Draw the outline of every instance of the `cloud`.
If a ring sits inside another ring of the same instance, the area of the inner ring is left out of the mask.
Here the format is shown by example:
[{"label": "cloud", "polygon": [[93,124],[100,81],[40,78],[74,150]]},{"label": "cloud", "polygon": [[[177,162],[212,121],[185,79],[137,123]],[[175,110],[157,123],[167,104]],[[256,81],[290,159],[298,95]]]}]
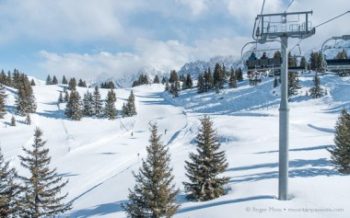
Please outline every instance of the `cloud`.
[{"label": "cloud", "polygon": [[54,52],[42,51],[40,53],[41,58],[40,67],[43,71],[57,75],[66,75],[93,80],[97,78],[109,78],[120,79],[125,77],[125,75],[132,75],[144,70],[147,70],[166,73],[173,69],[179,70],[183,65],[189,61],[194,61],[199,59],[206,60],[214,56],[221,55],[231,55],[239,58],[240,46],[248,38],[240,37],[230,39],[228,38],[214,39],[207,41],[196,41],[193,46],[186,45],[176,40],[159,41],[144,39],[138,39],[133,53],[127,52],[119,52],[115,53],[105,52],[100,52],[93,54],[88,54],[70,53],[58,54]]}]

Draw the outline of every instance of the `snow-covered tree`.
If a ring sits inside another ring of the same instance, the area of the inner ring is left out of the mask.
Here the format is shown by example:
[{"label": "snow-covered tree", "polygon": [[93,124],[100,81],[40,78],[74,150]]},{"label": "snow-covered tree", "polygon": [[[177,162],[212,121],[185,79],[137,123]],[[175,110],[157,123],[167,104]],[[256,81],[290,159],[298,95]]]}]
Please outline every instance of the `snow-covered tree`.
[{"label": "snow-covered tree", "polygon": [[298,89],[302,88],[301,87],[299,81],[299,76],[297,72],[289,72],[288,75],[288,96],[292,96],[297,94],[298,93]]},{"label": "snow-covered tree", "polygon": [[95,116],[99,116],[101,115],[103,111],[103,107],[101,97],[98,86],[95,86],[95,88],[93,94],[93,102],[94,114]]},{"label": "snow-covered tree", "polygon": [[42,131],[37,128],[34,134],[34,141],[31,149],[23,148],[25,155],[19,157],[21,161],[21,165],[26,169],[28,169],[30,174],[29,177],[22,176],[20,177],[24,184],[24,195],[21,201],[21,211],[22,217],[31,217],[35,218],[44,217],[54,217],[63,213],[71,209],[71,203],[65,203],[64,201],[68,194],[61,194],[63,188],[69,181],[62,181],[62,177],[57,174],[56,169],[50,169],[49,165],[51,160],[49,153],[49,149],[45,148],[46,141],[43,141],[42,136]]},{"label": "snow-covered tree", "polygon": [[117,111],[115,106],[116,98],[115,92],[114,92],[112,88],[108,93],[107,96],[107,98],[105,102],[105,116],[109,119],[115,119],[117,115]]},{"label": "snow-covered tree", "polygon": [[135,101],[135,97],[133,92],[131,89],[131,91],[126,104],[124,105],[122,109],[123,111],[123,116],[127,117],[129,116],[133,116],[137,114],[136,110]]},{"label": "snow-covered tree", "polygon": [[5,160],[0,147],[0,217],[7,218],[18,217],[19,194],[20,190],[19,186],[16,182],[15,180],[17,176],[16,173],[15,169],[9,166],[9,162],[5,161]]},{"label": "snow-covered tree", "polygon": [[84,94],[83,101],[83,115],[85,116],[89,116],[89,117],[94,115],[93,98],[92,94],[88,91]]},{"label": "snow-covered tree", "polygon": [[228,181],[229,177],[221,177],[218,175],[224,172],[228,165],[226,160],[224,151],[219,151],[220,147],[220,143],[217,134],[213,128],[213,122],[206,116],[201,119],[201,127],[196,139],[197,143],[197,153],[189,153],[190,161],[185,161],[186,175],[191,182],[184,182],[185,189],[187,193],[188,198],[193,200],[204,201],[213,199],[225,194],[224,186]]},{"label": "snow-covered tree", "polygon": [[336,168],[340,173],[346,174],[350,174],[350,114],[344,109],[343,108],[336,124],[335,131],[335,140],[334,138],[335,145],[329,149],[331,156],[332,161]]},{"label": "snow-covered tree", "polygon": [[124,204],[123,207],[129,217],[151,217],[149,218],[172,217],[180,206],[175,203],[175,198],[178,192],[173,183],[174,176],[172,174],[172,169],[170,166],[170,155],[167,147],[161,143],[160,138],[157,132],[157,126],[152,124],[151,131],[150,144],[147,148],[147,156],[146,160],[142,160],[142,166],[138,173],[133,173],[136,180],[136,184],[132,190],[129,190],[129,199],[128,203]]},{"label": "snow-covered tree", "polygon": [[2,84],[0,82],[0,119],[2,119],[6,113],[5,102],[6,97],[5,90]]},{"label": "snow-covered tree", "polygon": [[83,115],[81,99],[79,94],[77,91],[73,90],[72,90],[70,94],[69,99],[66,106],[65,115],[73,120],[79,120],[81,119]]},{"label": "snow-covered tree", "polygon": [[320,79],[318,75],[318,72],[316,72],[315,75],[313,82],[314,82],[314,86],[310,89],[310,96],[313,98],[319,98],[323,96],[324,96],[325,93],[323,89],[320,84]]}]

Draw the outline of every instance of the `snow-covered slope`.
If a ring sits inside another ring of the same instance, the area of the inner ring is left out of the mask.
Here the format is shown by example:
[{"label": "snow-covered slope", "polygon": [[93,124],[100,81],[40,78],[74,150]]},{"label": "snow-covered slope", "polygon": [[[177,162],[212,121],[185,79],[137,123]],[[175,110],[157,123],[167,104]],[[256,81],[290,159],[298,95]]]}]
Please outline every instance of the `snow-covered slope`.
[{"label": "snow-covered slope", "polygon": [[[238,89],[226,89],[218,94],[213,92],[197,95],[195,89],[183,92],[175,100],[163,91],[163,85],[146,85],[134,88],[138,115],[130,118],[119,118],[113,121],[104,119],[84,118],[79,122],[66,119],[64,115],[65,104],[57,105],[58,92],[63,89],[59,86],[47,86],[40,83],[34,89],[38,105],[37,113],[32,116],[33,124],[29,126],[23,123],[24,118],[16,116],[18,122],[16,127],[10,127],[9,122],[13,108],[15,90],[7,88],[7,104],[9,111],[4,120],[0,120],[0,144],[5,157],[17,168],[20,174],[26,173],[20,166],[17,155],[22,154],[21,147],[30,146],[35,126],[42,128],[52,159],[52,166],[57,168],[58,172],[70,181],[66,189],[69,193],[69,200],[74,201],[72,211],[66,216],[73,217],[126,217],[120,205],[127,200],[128,188],[132,188],[134,183],[132,172],[138,170],[141,160],[146,154],[145,148],[148,144],[150,123],[157,123],[164,143],[168,145],[171,153],[176,185],[182,190],[176,199],[181,205],[175,217],[199,217],[203,218],[224,217],[333,217],[350,217],[348,205],[350,197],[350,177],[339,175],[333,168],[327,148],[333,144],[334,126],[340,109],[350,107],[350,79],[329,75],[321,76],[322,84],[327,88],[329,95],[320,99],[314,100],[304,95],[312,84],[312,74],[304,74],[301,78],[302,89],[299,95],[291,99],[290,130],[291,135],[290,150],[290,188],[291,200],[285,202],[276,200],[278,180],[278,90],[272,90],[272,79],[266,78],[258,87],[251,87],[245,82],[240,83]],[[208,114],[212,117],[219,135],[229,163],[229,167],[225,174],[231,178],[227,187],[228,193],[224,196],[208,202],[192,202],[185,199],[182,182],[186,180],[184,168],[184,163],[190,152],[195,150],[194,140],[199,126],[199,119],[204,114]],[[121,109],[123,103],[129,94],[130,89],[117,89],[117,108]],[[102,90],[102,96],[106,96],[107,90]],[[82,95],[86,89],[79,89]]]}]

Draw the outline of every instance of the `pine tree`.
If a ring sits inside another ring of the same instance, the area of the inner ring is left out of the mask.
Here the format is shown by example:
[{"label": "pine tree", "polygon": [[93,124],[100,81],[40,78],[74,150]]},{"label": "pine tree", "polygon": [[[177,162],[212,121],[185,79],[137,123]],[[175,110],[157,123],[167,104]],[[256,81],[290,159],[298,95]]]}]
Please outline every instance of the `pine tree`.
[{"label": "pine tree", "polygon": [[52,84],[56,85],[57,83],[58,85],[58,81],[55,75],[54,77],[53,75]]},{"label": "pine tree", "polygon": [[64,98],[64,102],[68,102],[69,98],[69,94],[68,91],[64,91],[65,95]]},{"label": "pine tree", "polygon": [[34,79],[32,79],[31,82],[31,86],[35,86],[36,85]]},{"label": "pine tree", "polygon": [[193,86],[193,82],[190,74],[187,74],[185,84],[186,84],[186,88],[189,89],[191,89]]},{"label": "pine tree", "polygon": [[332,161],[336,168],[340,173],[346,174],[350,174],[350,114],[344,109],[343,108],[336,124],[335,131],[335,140],[334,138],[335,145],[329,149],[330,154],[331,152],[331,157]]},{"label": "pine tree", "polygon": [[299,83],[299,78],[298,73],[290,72],[288,74],[288,96],[290,96],[297,95],[298,91],[301,87]]},{"label": "pine tree", "polygon": [[200,75],[199,73],[198,78],[197,91],[198,93],[202,93],[205,92],[204,81],[204,79],[201,73]]},{"label": "pine tree", "polygon": [[310,96],[313,98],[319,98],[323,96],[324,96],[325,93],[323,89],[320,84],[320,79],[317,72],[316,71],[315,76],[313,81],[314,83],[314,88],[313,86],[310,90]]},{"label": "pine tree", "polygon": [[105,104],[105,116],[109,119],[115,119],[117,115],[117,111],[115,105],[116,100],[116,96],[113,90],[114,89],[112,89],[108,92],[107,97]]},{"label": "pine tree", "polygon": [[213,199],[225,194],[224,186],[228,181],[229,177],[219,177],[219,174],[224,172],[228,165],[226,160],[224,151],[219,151],[220,145],[218,137],[213,127],[213,123],[208,116],[201,119],[201,129],[200,129],[196,139],[197,143],[197,153],[190,153],[190,161],[185,161],[186,174],[190,182],[183,182],[189,199],[204,201]]},{"label": "pine tree", "polygon": [[172,70],[170,74],[169,82],[172,83],[179,81],[178,75],[176,71],[174,70]]},{"label": "pine tree", "polygon": [[46,85],[51,85],[52,84],[52,80],[50,75],[48,75],[46,81]]},{"label": "pine tree", "polygon": [[308,64],[305,57],[303,56],[301,59],[300,63],[300,67],[304,69],[305,71],[308,67]]},{"label": "pine tree", "polygon": [[131,91],[126,104],[127,110],[127,114],[125,115],[129,116],[133,116],[137,114],[136,110],[135,101],[135,97],[133,92],[131,89]]},{"label": "pine tree", "polygon": [[74,90],[72,90],[70,94],[69,99],[67,103],[65,113],[67,117],[72,119],[73,120],[79,120],[81,119],[83,114],[82,109],[82,105],[80,96],[78,92]]},{"label": "pine tree", "polygon": [[88,91],[84,94],[83,101],[83,114],[84,116],[88,116],[89,117],[94,115],[93,98],[92,94]]},{"label": "pine tree", "polygon": [[76,84],[76,80],[77,79],[73,78],[69,80],[68,87],[69,90],[76,90],[77,82]]},{"label": "pine tree", "polygon": [[100,116],[102,114],[103,110],[102,101],[101,102],[101,97],[98,86],[95,86],[95,89],[93,95],[93,101],[94,115],[96,116]]},{"label": "pine tree", "polygon": [[11,126],[16,126],[16,120],[14,116],[12,116],[11,119]]},{"label": "pine tree", "polygon": [[222,89],[224,84],[224,75],[223,70],[220,64],[216,63],[214,70],[213,77],[213,81],[215,89]]},{"label": "pine tree", "polygon": [[0,84],[0,119],[2,119],[6,113],[5,102],[6,96],[4,86],[3,88],[2,84]]},{"label": "pine tree", "polygon": [[63,74],[62,80],[62,84],[66,85],[67,83],[68,85],[68,82],[65,76]]},{"label": "pine tree", "polygon": [[49,156],[49,149],[45,148],[46,141],[43,141],[42,136],[42,131],[37,128],[34,134],[34,142],[31,149],[22,148],[26,156],[19,156],[22,166],[30,171],[30,176],[26,177],[22,176],[21,179],[25,185],[23,187],[25,193],[21,202],[21,212],[23,217],[31,217],[35,218],[44,217],[53,217],[68,211],[71,209],[71,203],[63,203],[68,194],[61,195],[62,188],[69,182],[67,181],[62,181],[62,177],[57,174],[56,169],[50,169],[49,166],[51,159]]},{"label": "pine tree", "polygon": [[153,78],[153,83],[157,83],[156,84],[160,83],[160,81],[158,75],[155,75],[154,80]]},{"label": "pine tree", "polygon": [[142,166],[137,174],[133,173],[136,180],[136,184],[132,190],[129,190],[129,202],[123,205],[123,207],[128,215],[128,217],[151,217],[149,218],[171,217],[175,214],[179,206],[175,203],[175,198],[178,192],[173,183],[174,176],[172,174],[172,169],[170,166],[170,155],[167,147],[160,142],[160,136],[158,136],[156,125],[152,125],[151,130],[150,145],[146,148],[148,154],[146,160],[142,160]]},{"label": "pine tree", "polygon": [[36,110],[36,104],[34,95],[33,90],[28,79],[26,75],[22,74],[16,76],[15,83],[18,90],[18,91],[15,104],[16,104],[16,109],[18,114],[23,116],[27,114],[28,113],[34,113]]},{"label": "pine tree", "polygon": [[17,176],[14,168],[10,168],[9,163],[10,162],[5,161],[5,160],[0,147],[0,217],[7,218],[13,217],[17,217],[19,216],[18,212],[19,198],[20,187],[19,186],[16,182],[15,180]]},{"label": "pine tree", "polygon": [[26,124],[31,125],[31,119],[30,114],[27,114],[26,117]]},{"label": "pine tree", "polygon": [[63,103],[64,101],[63,96],[61,91],[59,94],[58,103]]},{"label": "pine tree", "polygon": [[237,88],[237,77],[233,69],[234,68],[231,68],[229,82],[229,87],[232,88]]}]

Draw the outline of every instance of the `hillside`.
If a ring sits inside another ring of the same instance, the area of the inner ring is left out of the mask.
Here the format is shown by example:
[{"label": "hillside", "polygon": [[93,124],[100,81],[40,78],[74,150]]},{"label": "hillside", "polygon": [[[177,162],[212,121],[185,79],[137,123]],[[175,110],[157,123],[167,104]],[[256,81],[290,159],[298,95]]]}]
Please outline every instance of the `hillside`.
[{"label": "hillside", "polygon": [[[137,116],[112,120],[92,118],[84,118],[80,121],[71,121],[64,116],[65,104],[56,105],[61,86],[52,85],[48,86],[37,80],[34,91],[38,105],[37,113],[32,115],[32,125],[24,125],[24,117],[15,116],[18,122],[16,127],[9,126],[9,121],[14,110],[15,89],[5,88],[8,95],[6,105],[9,112],[0,123],[0,145],[5,156],[21,175],[25,172],[20,166],[18,156],[22,151],[22,146],[27,147],[32,143],[34,127],[41,127],[52,157],[52,166],[57,167],[58,172],[70,181],[65,190],[69,192],[69,200],[73,201],[73,210],[66,216],[73,217],[126,217],[120,205],[127,200],[128,188],[132,188],[134,183],[132,171],[137,171],[146,153],[145,148],[148,144],[150,123],[157,123],[164,142],[170,149],[176,184],[181,191],[176,199],[181,205],[175,217],[227,218],[232,217],[327,217],[340,218],[350,217],[348,202],[350,198],[350,176],[342,176],[335,171],[330,161],[330,154],[326,149],[333,145],[334,128],[340,109],[350,107],[350,78],[327,74],[321,77],[322,85],[328,90],[328,95],[320,99],[312,99],[304,94],[312,85],[313,73],[300,76],[302,88],[297,96],[291,98],[290,126],[290,192],[292,199],[288,201],[277,201],[278,165],[278,89],[272,90],[272,78],[266,78],[257,87],[249,86],[246,81],[239,83],[237,89],[224,89],[219,95],[214,92],[197,94],[195,89],[184,91],[175,99],[163,91],[163,85],[145,85],[133,88],[136,98]],[[185,199],[182,182],[186,180],[184,164],[190,152],[195,150],[194,139],[198,131],[199,120],[205,114],[209,114],[213,120],[229,163],[229,167],[225,174],[230,177],[226,195],[215,200],[204,202],[192,202]],[[116,89],[117,99],[117,109],[120,110],[131,89]],[[107,90],[101,90],[102,98],[106,96]],[[78,91],[82,94],[87,90],[79,87]]]}]

